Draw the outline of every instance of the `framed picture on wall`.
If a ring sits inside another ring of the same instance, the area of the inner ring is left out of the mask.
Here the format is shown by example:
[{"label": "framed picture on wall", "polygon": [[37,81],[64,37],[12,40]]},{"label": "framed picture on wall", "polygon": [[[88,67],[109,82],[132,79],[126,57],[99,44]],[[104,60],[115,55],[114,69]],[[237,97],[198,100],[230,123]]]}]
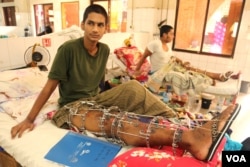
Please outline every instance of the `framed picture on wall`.
[{"label": "framed picture on wall", "polygon": [[62,29],[68,28],[72,26],[73,25],[80,26],[79,21],[79,3],[78,1],[76,2],[62,2],[61,5],[62,24]]}]

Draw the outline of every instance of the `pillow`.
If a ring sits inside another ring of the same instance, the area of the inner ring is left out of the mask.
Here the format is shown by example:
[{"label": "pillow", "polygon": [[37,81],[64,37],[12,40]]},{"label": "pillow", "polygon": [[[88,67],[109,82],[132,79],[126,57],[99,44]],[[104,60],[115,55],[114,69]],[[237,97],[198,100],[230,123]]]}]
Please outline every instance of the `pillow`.
[{"label": "pillow", "polygon": [[[131,47],[123,47],[115,49],[114,53],[115,53],[118,59],[125,65],[127,69],[128,75],[134,78],[134,74],[136,66],[142,56],[142,54],[137,47],[133,46]],[[135,79],[142,82],[147,80],[148,78],[148,74],[149,72],[151,67],[149,61],[146,59],[141,67],[141,75],[135,77]]]},{"label": "pillow", "polygon": [[225,144],[226,140],[226,138],[224,138],[217,149],[214,156],[211,161],[207,162],[198,160],[196,158],[192,157],[192,155],[187,152],[181,155],[179,149],[179,154],[178,152],[176,156],[173,156],[172,147],[168,146],[164,146],[161,150],[155,148],[137,147],[133,148],[126,152],[120,155],[115,158],[109,163],[109,167],[118,167],[116,166],[123,167],[137,166],[150,167],[156,166],[159,167],[167,167],[165,166],[178,167],[188,166],[197,167],[213,167],[221,164],[221,154]]}]

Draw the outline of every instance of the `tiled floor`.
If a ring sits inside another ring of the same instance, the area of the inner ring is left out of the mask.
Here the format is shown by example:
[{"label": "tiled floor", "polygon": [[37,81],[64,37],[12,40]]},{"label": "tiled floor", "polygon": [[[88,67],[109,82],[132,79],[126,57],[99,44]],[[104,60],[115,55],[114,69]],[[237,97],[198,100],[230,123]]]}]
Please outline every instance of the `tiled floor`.
[{"label": "tiled floor", "polygon": [[233,131],[231,135],[231,138],[236,141],[242,142],[245,138],[250,137],[250,90],[249,93],[240,93],[238,98],[237,99],[237,104],[238,102],[241,106],[241,109],[239,114],[236,118],[232,125],[231,124],[231,128]]}]

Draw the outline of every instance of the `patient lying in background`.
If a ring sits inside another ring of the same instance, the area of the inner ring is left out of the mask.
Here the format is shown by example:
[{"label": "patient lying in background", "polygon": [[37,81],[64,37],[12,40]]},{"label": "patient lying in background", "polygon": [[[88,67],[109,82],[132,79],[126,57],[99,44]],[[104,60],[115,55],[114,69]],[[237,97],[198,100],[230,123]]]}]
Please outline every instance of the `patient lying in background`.
[{"label": "patient lying in background", "polygon": [[[193,67],[191,65],[189,62],[183,62],[180,58],[174,57],[171,48],[170,44],[174,37],[174,30],[172,26],[168,25],[160,25],[159,30],[160,28],[160,38],[149,42],[145,50],[140,59],[134,68],[134,77],[141,75],[142,71],[141,68],[146,61],[147,61],[147,57],[150,57],[150,66],[151,64],[150,74],[152,74],[147,83],[149,87],[151,87],[151,91],[157,92],[162,85],[162,82],[166,81],[174,84],[178,85],[179,89],[194,89],[194,85],[205,83],[205,85],[216,85],[216,80],[224,82],[230,78],[233,73],[232,71],[228,71],[224,73],[216,73]],[[183,85],[183,83],[188,83],[188,85]]]}]

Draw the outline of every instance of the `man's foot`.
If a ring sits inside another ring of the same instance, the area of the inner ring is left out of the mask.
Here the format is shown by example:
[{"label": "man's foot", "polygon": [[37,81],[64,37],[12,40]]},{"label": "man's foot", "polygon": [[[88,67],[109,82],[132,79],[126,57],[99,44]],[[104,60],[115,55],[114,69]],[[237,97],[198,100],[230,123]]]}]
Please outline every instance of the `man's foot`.
[{"label": "man's foot", "polygon": [[240,70],[237,74],[231,75],[231,78],[234,79],[239,79],[241,74],[241,72]]},{"label": "man's foot", "polygon": [[212,81],[212,86],[216,86],[216,80],[214,78]]},{"label": "man's foot", "polygon": [[222,112],[216,119],[209,121],[202,126],[197,128],[193,130],[187,140],[191,141],[189,142],[192,142],[187,145],[188,149],[187,150],[195,157],[200,160],[209,161],[211,160],[216,150],[224,136],[224,135],[236,116],[239,111],[238,109],[239,109],[238,105],[231,105]]},{"label": "man's foot", "polygon": [[221,73],[219,77],[219,80],[223,82],[227,81],[231,76],[233,73],[233,71],[229,71],[225,73]]},{"label": "man's foot", "polygon": [[191,66],[190,62],[184,62],[183,65],[184,68],[186,68],[186,70],[190,70]]}]

